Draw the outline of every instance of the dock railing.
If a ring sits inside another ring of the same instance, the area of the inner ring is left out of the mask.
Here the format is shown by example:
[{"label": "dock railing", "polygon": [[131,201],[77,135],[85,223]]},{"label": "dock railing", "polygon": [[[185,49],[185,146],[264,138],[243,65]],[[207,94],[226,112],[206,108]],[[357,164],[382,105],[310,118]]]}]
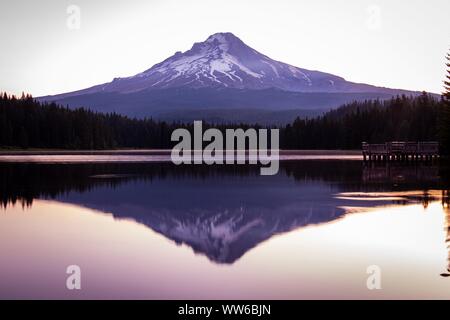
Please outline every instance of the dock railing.
[{"label": "dock railing", "polygon": [[439,156],[439,143],[434,141],[419,142],[403,141],[393,141],[380,144],[370,144],[366,142],[362,142],[362,152],[364,161],[372,161],[385,160],[389,161],[402,160],[430,160]]}]

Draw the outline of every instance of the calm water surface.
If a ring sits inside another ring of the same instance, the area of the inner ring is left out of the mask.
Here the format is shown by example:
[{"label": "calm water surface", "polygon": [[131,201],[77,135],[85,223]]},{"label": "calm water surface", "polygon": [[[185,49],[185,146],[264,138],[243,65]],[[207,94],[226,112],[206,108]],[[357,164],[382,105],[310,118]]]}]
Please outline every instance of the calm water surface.
[{"label": "calm water surface", "polygon": [[[187,166],[177,167],[165,162],[149,161],[84,161],[65,155],[64,161],[39,161],[7,160],[0,163],[0,298],[93,298],[212,299],[219,298],[242,299],[359,298],[450,298],[448,231],[450,216],[448,193],[448,168],[435,164],[420,165],[369,166],[354,158],[329,159],[321,158],[283,161],[278,176],[260,176],[257,166]],[[73,264],[81,266],[82,290],[66,290],[66,267]],[[381,269],[381,290],[367,290],[367,266],[376,265]]]}]

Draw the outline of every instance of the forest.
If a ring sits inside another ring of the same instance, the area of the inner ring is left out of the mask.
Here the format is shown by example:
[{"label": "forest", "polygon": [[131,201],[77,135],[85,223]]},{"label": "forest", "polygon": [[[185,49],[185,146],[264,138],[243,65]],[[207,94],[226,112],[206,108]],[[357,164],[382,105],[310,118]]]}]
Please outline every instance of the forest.
[{"label": "forest", "polygon": [[443,101],[437,99],[430,95],[425,93],[416,97],[398,96],[388,100],[373,100],[346,104],[319,117],[311,119],[296,119],[293,123],[283,127],[280,134],[283,147],[287,149],[360,149],[362,140],[369,143],[383,143],[387,141],[437,141],[439,137],[439,118],[444,105]]},{"label": "forest", "polygon": [[[169,123],[152,119],[133,119],[114,113],[105,114],[94,112],[84,108],[72,109],[52,103],[42,103],[37,101],[30,95],[14,96],[3,93],[0,97],[0,148],[5,149],[103,149],[134,148],[150,148],[157,149],[170,148],[177,142],[171,142],[171,132],[177,128],[183,127],[192,130],[193,124]],[[315,118],[296,119],[290,124],[280,127],[280,149],[360,149],[362,141],[373,143],[396,140],[411,141],[435,141],[441,139],[442,132],[448,130],[448,122],[443,124],[441,120],[447,117],[448,103],[444,95],[442,99],[438,99],[431,95],[424,93],[418,96],[396,96],[389,100],[375,100],[356,102],[344,105]],[[245,124],[211,124],[203,124],[204,128],[215,127],[221,130],[228,128],[261,128],[261,126]]]}]

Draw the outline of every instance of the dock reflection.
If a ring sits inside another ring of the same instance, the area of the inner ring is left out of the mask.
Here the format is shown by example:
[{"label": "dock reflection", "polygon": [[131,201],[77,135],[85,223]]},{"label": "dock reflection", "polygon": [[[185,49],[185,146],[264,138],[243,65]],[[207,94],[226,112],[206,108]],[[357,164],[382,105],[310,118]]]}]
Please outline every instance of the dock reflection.
[{"label": "dock reflection", "polygon": [[399,164],[386,162],[388,163],[367,163],[363,165],[362,181],[369,183],[394,183],[398,184],[405,183],[437,183],[440,179],[439,166],[435,164]]}]

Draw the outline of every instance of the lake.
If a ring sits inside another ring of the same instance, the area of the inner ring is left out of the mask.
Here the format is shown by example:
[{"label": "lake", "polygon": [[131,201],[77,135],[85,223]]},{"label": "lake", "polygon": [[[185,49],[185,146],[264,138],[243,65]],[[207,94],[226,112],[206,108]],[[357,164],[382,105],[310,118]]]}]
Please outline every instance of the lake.
[{"label": "lake", "polygon": [[[14,155],[0,157],[0,298],[123,299],[295,299],[330,298],[383,299],[450,298],[449,255],[450,245],[449,168],[436,163],[420,164],[365,164],[356,156],[289,156],[280,162],[280,172],[274,176],[260,176],[258,166],[210,166],[204,165],[174,166],[164,156],[74,155],[45,156]],[[81,269],[81,290],[66,289],[67,268],[75,264]],[[370,290],[367,283],[373,267],[379,270],[380,288]]]}]

